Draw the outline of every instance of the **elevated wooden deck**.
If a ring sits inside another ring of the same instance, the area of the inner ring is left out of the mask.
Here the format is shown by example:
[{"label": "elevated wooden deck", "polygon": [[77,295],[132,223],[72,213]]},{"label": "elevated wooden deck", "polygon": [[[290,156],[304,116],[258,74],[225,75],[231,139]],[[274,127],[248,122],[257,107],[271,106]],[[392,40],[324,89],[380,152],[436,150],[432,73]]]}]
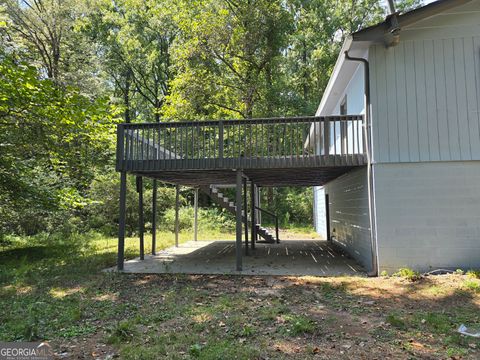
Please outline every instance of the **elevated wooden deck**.
[{"label": "elevated wooden deck", "polygon": [[150,177],[169,182],[193,186],[212,184],[235,184],[235,169],[242,169],[245,175],[260,186],[321,185],[357,166],[362,166],[366,164],[364,153],[363,117],[359,115],[347,116],[278,118],[239,120],[127,124],[118,124],[117,143],[117,170]]}]

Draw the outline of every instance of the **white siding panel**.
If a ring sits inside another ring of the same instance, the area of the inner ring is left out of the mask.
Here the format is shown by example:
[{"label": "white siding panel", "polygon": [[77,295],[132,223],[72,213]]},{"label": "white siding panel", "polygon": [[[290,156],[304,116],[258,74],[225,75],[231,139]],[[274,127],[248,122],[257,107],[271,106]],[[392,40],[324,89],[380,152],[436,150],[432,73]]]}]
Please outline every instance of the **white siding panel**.
[{"label": "white siding panel", "polygon": [[[370,84],[371,98],[378,98],[377,90],[378,92],[378,79],[376,71],[370,71]],[[372,138],[371,140],[373,145],[373,149],[380,148],[378,143],[379,139],[379,127],[376,123],[371,126],[372,132]],[[369,59],[369,63],[370,69],[377,69],[376,47],[372,47],[370,50]],[[371,111],[376,114],[378,114],[379,108],[378,103],[375,102],[371,104]],[[373,150],[372,157],[373,161],[376,161],[377,155]],[[373,121],[379,119],[370,119]]]},{"label": "white siding panel", "polygon": [[[427,137],[429,145],[429,152],[421,156],[425,160],[431,160],[435,161],[440,160],[439,125],[437,114],[436,79],[435,81],[434,46],[433,41],[422,41],[425,48],[424,54],[424,58],[418,59],[425,62],[426,92],[426,97],[427,101],[425,105],[427,114],[427,119],[425,120],[427,124]],[[419,118],[420,122],[421,118]]]},{"label": "white siding panel", "polygon": [[[405,68],[405,87],[406,97],[405,101],[407,128],[408,126],[408,135],[407,133],[409,158],[410,161],[420,161],[419,150],[419,143],[420,135],[419,137],[418,117],[417,113],[418,109],[417,100],[417,88],[415,62],[415,51],[413,42],[405,42],[405,52],[404,56]],[[406,56],[409,54],[414,54],[414,56]],[[422,87],[420,89],[424,89],[424,82]]]},{"label": "white siding panel", "polygon": [[314,209],[314,226],[317,233],[324,239],[326,239],[326,220],[325,197],[325,192],[323,187],[319,186],[315,186],[313,189],[313,193],[314,199],[313,203]]},{"label": "white siding panel", "polygon": [[480,115],[478,98],[480,95],[477,88],[476,81],[480,75],[480,70],[477,74],[477,76],[472,76],[480,64],[476,64],[474,51],[472,50],[475,48],[479,49],[477,52],[480,54],[480,47],[475,47],[475,38],[465,38],[463,46],[464,50],[465,71],[466,97],[466,108],[468,120],[468,131],[470,143],[471,158],[473,159],[475,154],[480,154],[480,133],[479,131]]},{"label": "white siding panel", "polygon": [[399,161],[404,162],[410,161],[409,150],[410,152],[409,139],[409,134],[407,114],[407,99],[406,94],[407,90],[406,83],[406,76],[404,43],[401,43],[399,46],[395,47],[395,69],[394,73],[396,76],[395,82],[396,92],[396,107],[394,110],[396,113],[398,133],[398,141]]},{"label": "white siding panel", "polygon": [[[411,75],[408,79],[408,84],[409,88],[415,88],[416,107],[409,107],[410,110],[408,115],[409,119],[412,123],[416,123],[418,134],[418,146],[417,150],[418,154],[412,155],[412,161],[425,161],[430,159],[429,154],[429,140],[428,133],[429,133],[426,85],[426,71],[425,56],[424,41],[420,42],[414,42],[414,47],[413,51],[414,55],[413,78],[414,83],[412,83]],[[414,139],[416,135],[412,133],[415,129],[415,126],[411,126],[409,136]],[[413,103],[413,99],[409,98],[409,104]]]},{"label": "white siding panel", "polygon": [[374,150],[377,155],[376,161],[383,162],[389,161],[389,142],[388,135],[389,131],[388,126],[388,114],[387,103],[384,95],[387,93],[387,86],[386,73],[387,75],[385,56],[385,52],[383,48],[375,47],[375,70],[377,74],[376,77],[376,87],[377,101],[373,101],[374,107],[378,109],[376,113],[372,111],[372,125],[378,129],[378,151]]},{"label": "white siding panel", "polygon": [[451,159],[450,144],[451,140],[449,134],[447,111],[447,88],[445,69],[445,57],[444,40],[434,40],[434,61],[435,85],[435,104],[429,104],[429,106],[435,106],[438,125],[438,134],[440,154],[440,160],[447,160]]},{"label": "white siding panel", "polygon": [[456,38],[401,41],[398,46],[388,49],[378,45],[371,48],[370,57],[372,68],[371,84],[372,88],[372,130],[374,137],[374,163],[401,162],[469,160],[480,160],[480,36],[465,36]]},{"label": "white siding panel", "polygon": [[396,64],[397,60],[395,56],[395,48],[390,48],[385,51],[386,66],[387,92],[388,95],[386,99],[387,109],[387,116],[385,119],[388,125],[388,157],[390,161],[396,162],[400,162],[399,145],[399,132],[397,106],[397,91],[398,89],[396,81]]},{"label": "white siding panel", "polygon": [[450,144],[450,157],[446,158],[446,160],[461,159],[461,154],[459,132],[460,123],[458,119],[458,95],[456,91],[456,84],[458,77],[455,70],[455,57],[453,43],[453,39],[443,40],[444,56],[445,93],[446,101],[446,118],[448,133],[448,137]]},{"label": "white siding panel", "polygon": [[460,149],[460,159],[471,160],[472,158],[470,139],[469,133],[470,129],[467,100],[466,79],[465,65],[466,61],[465,57],[464,38],[453,39],[453,45],[455,64],[455,83],[457,99],[456,106],[458,125],[458,134]]}]

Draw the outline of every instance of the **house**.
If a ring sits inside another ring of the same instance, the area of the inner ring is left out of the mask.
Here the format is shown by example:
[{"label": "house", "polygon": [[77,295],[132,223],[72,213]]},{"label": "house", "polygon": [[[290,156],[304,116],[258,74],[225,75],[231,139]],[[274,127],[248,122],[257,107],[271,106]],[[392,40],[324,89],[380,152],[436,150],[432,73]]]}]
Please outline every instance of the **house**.
[{"label": "house", "polygon": [[[153,179],[152,209],[156,207],[155,194],[156,181],[175,184],[177,191],[177,225],[178,221],[178,189],[182,185],[204,192],[236,217],[235,269],[242,272],[244,255],[265,253],[265,249],[255,253],[256,247],[275,246],[279,243],[278,216],[261,209],[258,199],[258,189],[262,187],[297,186],[314,186],[315,227],[331,242],[325,248],[341,247],[373,275],[407,266],[418,270],[472,268],[480,266],[480,0],[441,0],[404,14],[392,13],[383,23],[353,33],[345,41],[316,115],[308,117],[119,124],[117,128],[117,148],[116,169],[120,172],[119,227],[117,268],[124,271],[126,196],[126,180],[128,175],[136,176],[139,205],[140,260],[144,259],[143,177]],[[277,224],[274,234],[262,227],[260,217],[262,213]],[[223,192],[224,187],[235,188],[235,199],[228,199]],[[319,266],[329,267],[327,256],[314,261]],[[152,235],[152,253],[155,254],[155,230]],[[152,228],[156,230],[156,218],[152,217]]]},{"label": "house", "polygon": [[[395,13],[380,24],[360,30],[346,39],[317,112],[317,116],[363,114],[366,118],[367,165],[353,169],[321,187],[314,187],[314,209],[316,230],[335,244],[343,248],[368,269],[377,273],[385,270],[391,272],[403,267],[424,271],[437,269],[480,268],[480,0],[440,0],[404,14]],[[337,131],[335,137],[330,137],[330,151],[351,142],[355,134],[350,122],[346,131]],[[324,147],[319,147],[316,151],[323,152]]]}]

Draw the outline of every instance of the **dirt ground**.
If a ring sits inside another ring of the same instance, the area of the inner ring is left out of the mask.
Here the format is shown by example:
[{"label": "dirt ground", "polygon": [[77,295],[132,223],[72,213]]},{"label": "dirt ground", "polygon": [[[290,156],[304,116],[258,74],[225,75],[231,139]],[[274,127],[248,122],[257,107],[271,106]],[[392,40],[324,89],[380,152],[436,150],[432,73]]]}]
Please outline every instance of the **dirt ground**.
[{"label": "dirt ground", "polygon": [[[109,359],[113,358],[132,359],[308,359],[480,359],[480,340],[458,334],[456,330],[461,323],[478,326],[480,322],[480,281],[465,275],[454,274],[424,277],[414,282],[404,278],[390,277],[371,278],[357,277],[269,277],[142,275],[109,274],[98,284],[96,303],[90,315],[87,308],[83,317],[94,323],[97,330],[88,335],[52,341],[58,358],[69,359]],[[99,303],[105,313],[98,312]]]}]

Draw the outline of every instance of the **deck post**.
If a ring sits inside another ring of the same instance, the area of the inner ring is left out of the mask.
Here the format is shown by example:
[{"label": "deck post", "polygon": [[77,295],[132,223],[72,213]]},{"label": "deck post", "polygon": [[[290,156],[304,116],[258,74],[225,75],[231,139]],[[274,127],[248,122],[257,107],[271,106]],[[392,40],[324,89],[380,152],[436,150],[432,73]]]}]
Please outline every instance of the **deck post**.
[{"label": "deck post", "polygon": [[180,186],[178,183],[176,186],[176,191],[175,210],[175,246],[178,247],[179,243],[179,198]]},{"label": "deck post", "polygon": [[119,227],[118,244],[117,265],[117,269],[121,272],[124,268],[124,259],[125,237],[126,210],[126,185],[127,175],[125,171],[121,171],[120,176],[120,186],[119,209]]},{"label": "deck post", "polygon": [[194,241],[197,241],[198,237],[198,203],[199,189],[197,188],[195,188],[194,199]]},{"label": "deck post", "polygon": [[256,212],[255,206],[256,200],[256,192],[255,185],[252,180],[250,189],[251,201],[251,247],[253,251],[255,248],[256,233],[256,229],[255,224],[256,226],[256,220],[255,216]]},{"label": "deck post", "polygon": [[236,171],[236,271],[242,271],[242,184],[242,170],[238,169]]},{"label": "deck post", "polygon": [[138,210],[139,214],[139,229],[140,251],[140,260],[144,260],[144,220],[143,199],[143,179],[141,176],[137,176],[136,180],[137,182],[137,190],[139,197],[138,196],[139,202],[139,206]]},{"label": "deck post", "polygon": [[156,226],[157,218],[157,181],[158,180],[154,179],[152,184],[153,188],[152,195],[152,255],[156,255],[156,230],[157,230]]},{"label": "deck post", "polygon": [[243,210],[242,221],[244,220],[245,241],[245,255],[249,256],[248,255],[249,251],[248,236],[248,219],[247,212],[248,208],[247,201],[247,179],[245,176],[243,179]]}]

